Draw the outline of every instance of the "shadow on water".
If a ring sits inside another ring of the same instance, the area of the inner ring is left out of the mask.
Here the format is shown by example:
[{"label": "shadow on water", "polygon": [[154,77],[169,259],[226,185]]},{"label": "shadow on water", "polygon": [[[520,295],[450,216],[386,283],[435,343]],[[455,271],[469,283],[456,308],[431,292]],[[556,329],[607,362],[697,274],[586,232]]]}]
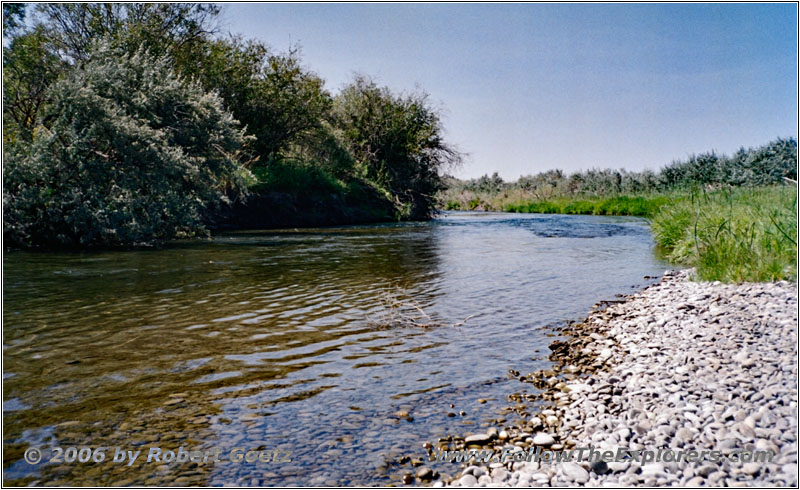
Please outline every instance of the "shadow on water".
[{"label": "shadow on water", "polygon": [[[646,223],[641,220],[591,217],[549,217],[456,213],[425,223],[225,234],[210,240],[179,242],[160,250],[74,254],[6,253],[4,260],[4,414],[4,479],[9,484],[37,481],[65,485],[149,484],[336,485],[391,482],[386,464],[401,453],[422,453],[421,442],[446,433],[476,429],[505,404],[505,395],[517,389],[503,374],[510,366],[529,371],[543,366],[533,358],[550,343],[541,326],[583,315],[595,301],[626,291],[665,268],[653,255]],[[145,463],[150,446],[165,450],[221,448],[224,454],[236,447],[291,453],[291,463]],[[133,466],[116,463],[24,463],[22,453],[28,447],[102,446],[144,451]],[[477,315],[461,327],[379,326],[369,320],[383,314],[382,294],[399,290],[412,297],[427,313],[450,324]]]}]

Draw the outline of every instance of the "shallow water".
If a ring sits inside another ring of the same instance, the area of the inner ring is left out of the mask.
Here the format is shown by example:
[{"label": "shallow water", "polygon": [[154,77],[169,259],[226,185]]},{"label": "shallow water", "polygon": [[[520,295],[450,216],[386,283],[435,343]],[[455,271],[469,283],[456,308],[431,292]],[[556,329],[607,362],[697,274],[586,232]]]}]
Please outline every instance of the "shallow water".
[{"label": "shallow water", "polygon": [[[660,274],[667,266],[656,258],[647,222],[635,218],[487,213],[450,213],[432,222],[229,234],[210,240],[182,242],[160,250],[82,254],[5,253],[3,268],[3,373],[4,483],[55,482],[66,485],[143,484],[340,485],[389,483],[399,476],[388,463],[401,454],[425,458],[420,444],[444,435],[476,432],[508,404],[505,396],[522,388],[507,372],[510,368],[525,373],[544,368],[554,325],[585,316],[593,304],[647,283],[642,277]],[[221,447],[223,458],[235,447],[289,452],[292,462],[145,463],[149,447],[190,451]],[[115,450],[107,450],[105,462],[27,464],[21,455],[28,446],[42,447],[47,461],[53,446],[109,447],[144,451],[132,466],[110,461]],[[402,313],[430,326],[390,321]],[[395,414],[402,410],[408,411],[412,421]],[[442,466],[442,473],[458,471]]]}]

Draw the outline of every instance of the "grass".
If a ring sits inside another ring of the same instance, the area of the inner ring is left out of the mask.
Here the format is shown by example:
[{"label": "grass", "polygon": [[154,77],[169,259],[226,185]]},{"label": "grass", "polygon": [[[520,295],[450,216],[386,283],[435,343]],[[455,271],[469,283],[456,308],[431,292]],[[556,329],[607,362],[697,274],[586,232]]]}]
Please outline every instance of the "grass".
[{"label": "grass", "polygon": [[797,189],[794,185],[756,188],[738,188],[708,192],[694,192],[685,199],[673,201],[654,215],[651,221],[655,238],[669,261],[696,267],[699,279],[736,283],[780,280],[785,279],[796,280],[797,254]]},{"label": "grass", "polygon": [[566,214],[599,215],[617,215],[651,217],[655,215],[659,209],[670,201],[670,197],[663,195],[652,195],[648,196],[620,196],[605,198],[600,198],[573,200],[568,198],[563,198],[505,205],[505,211],[510,212],[533,213]]},{"label": "grass", "polygon": [[298,193],[303,195],[330,194],[345,195],[348,189],[345,183],[335,178],[318,167],[300,162],[282,161],[276,161],[254,169],[253,173],[259,182],[250,189],[256,192],[270,191],[275,192]]},{"label": "grass", "polygon": [[656,242],[666,259],[674,263],[697,268],[698,279],[734,283],[797,279],[797,189],[795,185],[747,188],[729,188],[712,191],[689,191],[631,196],[577,198],[559,197],[541,200],[507,202],[500,208],[508,212],[640,216],[650,220]]}]

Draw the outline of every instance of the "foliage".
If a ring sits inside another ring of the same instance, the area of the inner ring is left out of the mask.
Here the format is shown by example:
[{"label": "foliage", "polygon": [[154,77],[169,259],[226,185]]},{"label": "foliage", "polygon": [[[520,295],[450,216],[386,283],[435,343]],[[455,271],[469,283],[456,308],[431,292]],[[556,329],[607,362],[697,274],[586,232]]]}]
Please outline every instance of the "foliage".
[{"label": "foliage", "polygon": [[729,157],[712,152],[691,156],[683,161],[676,161],[664,167],[658,172],[647,170],[639,172],[607,169],[592,169],[567,175],[560,170],[551,170],[534,175],[523,176],[514,182],[504,182],[497,174],[464,181],[450,177],[446,178],[447,189],[438,195],[440,203],[457,203],[463,210],[468,203],[477,199],[488,204],[485,208],[498,210],[524,202],[567,198],[571,200],[594,197],[608,197],[620,195],[643,195],[681,190],[687,191],[697,187],[710,189],[731,186],[752,187],[784,183],[784,179],[797,180],[797,143],[793,138],[778,139],[755,149],[741,149]]},{"label": "foliage", "polygon": [[443,140],[440,115],[430,104],[425,93],[415,93],[404,95],[394,95],[387,87],[380,87],[371,80],[359,76],[336,97],[334,108],[334,125],[341,130],[344,143],[354,157],[356,174],[384,189],[394,197],[404,216],[413,219],[426,219],[434,212],[435,200],[434,194],[442,188],[440,171],[460,161],[460,154]]},{"label": "foliage", "polygon": [[604,215],[637,216],[650,217],[656,215],[661,208],[670,201],[669,197],[658,195],[649,195],[647,196],[618,196],[607,198],[595,198],[580,200],[573,200],[566,198],[561,198],[552,200],[534,201],[515,204],[507,204],[504,210],[509,212],[565,214]]},{"label": "foliage", "polygon": [[[298,47],[278,54],[264,44],[232,35],[218,36],[215,20],[221,8],[211,4],[158,4],[130,3],[38,4],[28,26],[25,4],[4,4],[4,168],[5,236],[15,245],[41,247],[115,245],[150,242],[233,223],[291,223],[294,216],[304,216],[300,221],[321,224],[329,215],[338,223],[372,217],[429,218],[443,167],[458,162],[459,154],[443,141],[440,117],[423,94],[397,95],[359,77],[334,100],[319,76],[303,65]],[[216,208],[230,196],[243,195],[247,186],[253,204]],[[111,67],[110,52],[121,58],[119,68]],[[322,203],[336,208],[319,213]],[[240,211],[248,213],[241,221],[234,214]],[[144,66],[132,67],[133,59]]]},{"label": "foliage", "polygon": [[30,141],[33,132],[40,125],[48,127],[50,121],[41,119],[48,103],[47,96],[48,88],[69,71],[89,58],[94,45],[100,39],[130,54],[146,48],[153,56],[169,55],[175,67],[188,59],[196,59],[197,47],[213,33],[212,19],[219,13],[219,8],[211,4],[79,3],[42,3],[35,6],[37,24],[27,29],[23,21],[26,15],[25,4],[4,4],[4,49],[3,77],[4,81],[4,142],[13,142],[19,139]]},{"label": "foliage", "polygon": [[271,165],[255,168],[254,173],[259,183],[253,188],[254,192],[264,191],[293,193],[310,195],[329,194],[336,194],[342,196],[346,193],[346,187],[344,183],[336,179],[322,169],[315,165],[294,161],[275,161]]},{"label": "foliage", "polygon": [[653,217],[652,226],[656,239],[671,261],[696,267],[700,279],[734,282],[796,279],[797,255],[797,190],[795,186],[774,187],[726,189],[709,192],[693,192],[689,198],[672,201]]},{"label": "foliage", "polygon": [[41,28],[37,28],[23,34],[13,37],[3,49],[3,94],[4,140],[12,142],[20,139],[29,142],[32,138],[34,129],[42,122],[42,115],[47,105],[47,91],[51,84],[55,82],[63,71],[61,60],[53,50]]},{"label": "foliage", "polygon": [[100,38],[132,54],[143,48],[155,56],[170,55],[175,61],[196,55],[194,48],[216,31],[212,21],[220,13],[220,8],[214,4],[186,3],[145,3],[122,2],[118,3],[37,3],[37,11],[42,19],[41,26],[47,29],[47,37],[64,57],[70,60],[81,61],[89,58],[95,42]]},{"label": "foliage", "polygon": [[182,72],[197,79],[208,90],[217,91],[223,99],[227,107],[255,138],[252,145],[253,153],[260,157],[264,166],[285,156],[292,145],[302,145],[305,137],[320,130],[331,108],[331,96],[323,89],[324,81],[315,74],[302,67],[299,49],[292,49],[286,54],[275,54],[265,45],[256,41],[243,41],[237,37],[226,40],[215,40],[205,43],[194,60],[181,65]]},{"label": "foliage", "polygon": [[82,65],[52,87],[47,115],[53,119],[48,128],[41,128],[30,145],[10,145],[5,155],[4,196],[4,235],[11,242],[22,245],[82,247],[97,245],[119,245],[147,242],[203,232],[203,215],[227,199],[227,194],[242,191],[247,173],[240,164],[237,153],[245,141],[245,136],[217,96],[205,92],[196,84],[184,82],[174,74],[168,56],[154,58],[142,50],[130,57],[117,48],[100,45]]}]

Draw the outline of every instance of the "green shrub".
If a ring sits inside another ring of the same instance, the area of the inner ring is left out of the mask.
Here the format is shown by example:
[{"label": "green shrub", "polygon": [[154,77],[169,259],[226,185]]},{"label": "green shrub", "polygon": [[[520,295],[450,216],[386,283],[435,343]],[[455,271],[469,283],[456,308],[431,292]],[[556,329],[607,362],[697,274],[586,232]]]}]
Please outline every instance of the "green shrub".
[{"label": "green shrub", "polygon": [[132,57],[102,44],[84,64],[52,87],[47,115],[53,120],[49,128],[38,128],[32,144],[7,148],[5,156],[4,195],[4,235],[12,243],[23,246],[76,247],[103,245],[131,245],[204,232],[204,214],[228,199],[228,193],[242,191],[249,173],[239,164],[237,153],[245,141],[243,133],[217,96],[205,93],[197,85],[185,83],[174,75],[167,58],[153,58],[141,50]]},{"label": "green shrub", "polygon": [[256,168],[252,171],[259,183],[252,188],[253,192],[261,192],[268,191],[289,193],[307,196],[317,194],[336,194],[343,195],[347,193],[347,186],[332,176],[323,169],[312,164],[301,162],[285,160],[281,161],[274,161]]},{"label": "green shrub", "polygon": [[528,204],[526,212],[531,213],[560,213],[563,209],[555,203],[548,201],[542,201],[540,202],[532,202]]},{"label": "green shrub", "polygon": [[594,214],[595,207],[595,203],[590,201],[582,200],[570,202],[564,206],[563,212],[566,214],[582,214],[580,215]]},{"label": "green shrub", "polygon": [[386,87],[381,87],[365,77],[357,77],[352,83],[343,88],[334,101],[334,126],[341,131],[343,141],[354,158],[357,175],[383,189],[392,196],[401,215],[409,219],[428,219],[435,210],[436,194],[442,188],[441,171],[460,162],[460,154],[443,139],[443,129],[439,112],[428,100],[427,94],[421,92],[397,96]]}]

